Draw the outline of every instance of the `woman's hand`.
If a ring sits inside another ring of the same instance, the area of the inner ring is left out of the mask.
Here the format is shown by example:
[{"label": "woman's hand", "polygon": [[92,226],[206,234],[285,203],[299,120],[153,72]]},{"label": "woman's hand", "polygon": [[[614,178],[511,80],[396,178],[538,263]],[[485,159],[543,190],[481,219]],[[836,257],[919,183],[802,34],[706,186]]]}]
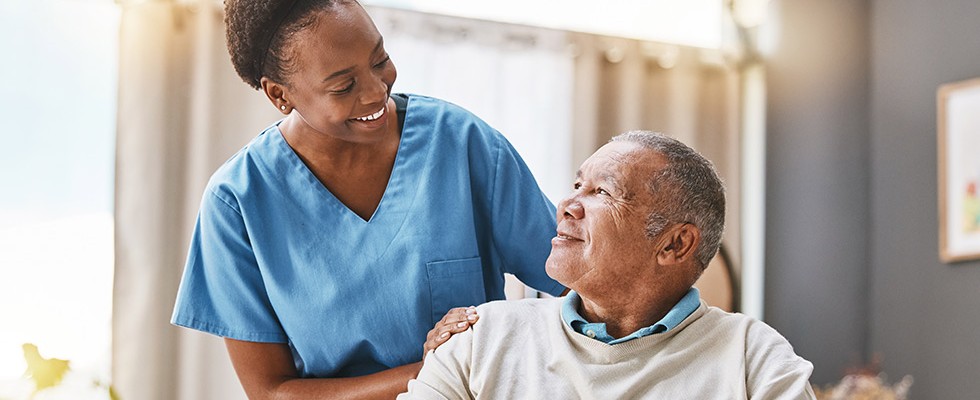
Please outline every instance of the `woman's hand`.
[{"label": "woman's hand", "polygon": [[475,324],[479,317],[474,306],[464,308],[461,307],[452,309],[437,323],[433,329],[429,331],[426,342],[424,344],[423,360],[429,351],[438,347],[444,343],[454,334],[462,332],[468,329],[471,325]]}]

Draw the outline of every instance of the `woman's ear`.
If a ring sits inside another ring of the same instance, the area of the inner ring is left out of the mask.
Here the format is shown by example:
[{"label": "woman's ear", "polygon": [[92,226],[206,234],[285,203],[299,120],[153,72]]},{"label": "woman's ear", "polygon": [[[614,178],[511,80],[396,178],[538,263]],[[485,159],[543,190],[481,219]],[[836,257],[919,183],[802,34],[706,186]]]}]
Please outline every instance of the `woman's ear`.
[{"label": "woman's ear", "polygon": [[668,228],[663,237],[663,241],[659,248],[657,255],[657,260],[660,265],[668,265],[685,263],[693,259],[695,251],[700,243],[700,230],[695,226],[689,223],[683,223]]},{"label": "woman's ear", "polygon": [[285,86],[273,81],[266,77],[262,77],[260,83],[262,90],[275,107],[283,114],[287,115],[292,111],[293,107],[286,98],[286,90]]}]

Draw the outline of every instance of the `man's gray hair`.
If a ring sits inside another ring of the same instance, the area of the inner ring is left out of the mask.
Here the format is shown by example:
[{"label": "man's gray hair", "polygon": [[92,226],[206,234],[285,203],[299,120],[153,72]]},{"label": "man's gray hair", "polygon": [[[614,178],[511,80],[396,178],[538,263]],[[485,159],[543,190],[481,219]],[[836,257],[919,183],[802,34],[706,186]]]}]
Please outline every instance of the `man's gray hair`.
[{"label": "man's gray hair", "polygon": [[713,164],[692,148],[677,140],[656,132],[644,131],[630,131],[614,137],[611,141],[626,141],[639,144],[646,148],[657,152],[665,158],[666,165],[652,177],[649,187],[653,194],[660,199],[647,221],[647,236],[652,238],[658,234],[670,223],[691,223],[701,231],[701,243],[695,251],[695,259],[705,268],[718,251],[724,227],[725,213],[725,199],[724,186]]}]

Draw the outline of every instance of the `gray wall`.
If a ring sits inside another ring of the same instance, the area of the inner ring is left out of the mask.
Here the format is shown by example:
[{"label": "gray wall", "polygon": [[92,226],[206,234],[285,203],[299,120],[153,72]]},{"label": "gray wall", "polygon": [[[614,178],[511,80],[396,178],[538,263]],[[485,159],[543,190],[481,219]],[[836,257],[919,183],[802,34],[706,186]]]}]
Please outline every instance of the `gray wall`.
[{"label": "gray wall", "polygon": [[871,161],[872,172],[871,197],[872,223],[870,231],[872,257],[871,352],[880,354],[885,371],[895,380],[909,373],[916,379],[911,391],[915,399],[977,399],[980,382],[980,262],[945,264],[938,260],[936,89],[941,84],[980,76],[980,3],[975,0],[878,0],[872,2]]},{"label": "gray wall", "polygon": [[773,52],[767,56],[767,179],[765,320],[788,338],[800,355],[815,363],[813,382],[821,384],[839,379],[844,368],[862,364],[866,350],[868,312],[869,258],[867,228],[870,223],[868,196],[869,172],[868,32],[869,6],[865,1],[847,0],[776,1],[772,5],[781,26],[776,29],[779,37]]},{"label": "gray wall", "polygon": [[980,4],[975,0],[824,0],[802,1],[774,0],[773,7],[781,24],[778,44],[768,60],[767,251],[766,320],[789,338],[800,354],[815,362],[814,383],[822,385],[839,379],[846,367],[856,366],[878,356],[891,382],[909,373],[915,378],[911,396],[916,399],[975,399],[980,378],[980,261],[947,265],[938,260],[936,121],[936,89],[941,84],[980,76]]}]

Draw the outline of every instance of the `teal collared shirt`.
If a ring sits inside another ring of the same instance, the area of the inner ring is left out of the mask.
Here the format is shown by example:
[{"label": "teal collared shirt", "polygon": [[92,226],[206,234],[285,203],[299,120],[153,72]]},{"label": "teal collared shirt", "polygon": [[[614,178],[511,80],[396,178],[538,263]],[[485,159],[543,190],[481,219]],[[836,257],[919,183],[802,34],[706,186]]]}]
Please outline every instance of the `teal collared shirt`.
[{"label": "teal collared shirt", "polygon": [[577,310],[581,302],[580,296],[573,291],[569,292],[563,301],[561,313],[563,321],[575,331],[579,333],[603,342],[612,345],[653,334],[666,332],[674,328],[695,311],[700,306],[700,297],[698,289],[692,287],[685,295],[661,320],[650,326],[642,328],[627,336],[617,339],[608,334],[605,322],[591,323],[585,320]]}]

